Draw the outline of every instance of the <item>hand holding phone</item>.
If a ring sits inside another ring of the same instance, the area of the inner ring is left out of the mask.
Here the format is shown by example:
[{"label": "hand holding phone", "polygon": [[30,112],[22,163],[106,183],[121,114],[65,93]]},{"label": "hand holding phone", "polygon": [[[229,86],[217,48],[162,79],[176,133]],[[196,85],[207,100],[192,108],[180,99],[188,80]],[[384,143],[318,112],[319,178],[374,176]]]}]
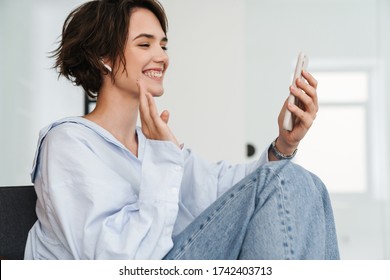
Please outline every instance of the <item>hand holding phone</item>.
[{"label": "hand holding phone", "polygon": [[[292,85],[296,86],[296,81],[298,78],[302,79],[302,70],[306,71],[308,64],[308,59],[307,55],[301,52],[299,55],[294,73],[293,82],[292,80]],[[285,130],[292,131],[294,126],[295,118],[291,112],[287,109],[285,113],[283,124],[283,127]],[[299,101],[295,96],[290,93],[288,100],[289,103],[293,103],[298,106],[299,106]]]}]

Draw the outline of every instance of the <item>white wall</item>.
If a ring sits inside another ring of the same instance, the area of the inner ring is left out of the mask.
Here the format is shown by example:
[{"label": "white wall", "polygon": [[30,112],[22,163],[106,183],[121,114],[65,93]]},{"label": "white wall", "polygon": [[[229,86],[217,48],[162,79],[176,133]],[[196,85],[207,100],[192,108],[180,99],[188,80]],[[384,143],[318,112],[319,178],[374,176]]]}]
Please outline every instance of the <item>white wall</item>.
[{"label": "white wall", "polygon": [[79,90],[62,79],[58,81],[55,71],[51,69],[53,62],[46,57],[56,47],[55,43],[62,29],[62,25],[67,13],[82,1],[31,1],[27,0],[11,1],[1,0],[0,5],[0,25],[1,31],[0,42],[2,53],[0,68],[0,118],[1,131],[0,144],[0,185],[17,185],[30,184],[30,172],[37,142],[39,130],[53,120],[71,115],[81,115],[83,111],[83,97]]}]

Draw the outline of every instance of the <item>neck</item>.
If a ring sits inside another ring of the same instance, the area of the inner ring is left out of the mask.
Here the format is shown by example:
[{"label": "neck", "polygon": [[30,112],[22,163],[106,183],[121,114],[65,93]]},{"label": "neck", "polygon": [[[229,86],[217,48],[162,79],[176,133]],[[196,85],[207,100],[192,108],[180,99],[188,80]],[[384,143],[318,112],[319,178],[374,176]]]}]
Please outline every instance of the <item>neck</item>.
[{"label": "neck", "polygon": [[97,100],[95,109],[89,114],[84,117],[96,123],[108,131],[119,141],[136,156],[138,156],[138,142],[136,134],[136,129],[138,114],[139,100],[130,95],[117,92],[114,90],[111,91],[103,90],[99,93],[99,96]]}]

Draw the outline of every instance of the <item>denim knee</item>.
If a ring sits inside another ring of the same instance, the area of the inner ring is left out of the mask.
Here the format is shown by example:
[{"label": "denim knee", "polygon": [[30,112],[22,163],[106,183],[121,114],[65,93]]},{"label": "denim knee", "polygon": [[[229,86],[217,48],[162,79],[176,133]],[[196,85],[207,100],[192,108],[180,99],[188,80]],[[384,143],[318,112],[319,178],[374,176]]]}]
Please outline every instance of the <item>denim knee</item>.
[{"label": "denim knee", "polygon": [[296,181],[301,181],[306,182],[310,185],[316,186],[321,193],[327,194],[327,190],[324,183],[322,181],[318,176],[299,165],[291,161],[287,160],[281,160],[267,163],[258,167],[254,172],[258,178],[262,178],[266,184],[275,179],[280,181],[282,185],[285,185],[285,180]]},{"label": "denim knee", "polygon": [[253,174],[251,174],[257,181],[258,188],[257,192],[257,196],[260,201],[266,199],[271,195],[277,193],[292,193],[296,200],[305,199],[322,200],[324,206],[329,207],[330,203],[329,195],[325,186],[319,177],[299,165],[287,160],[281,160],[283,161],[271,162],[263,165],[257,168]]}]

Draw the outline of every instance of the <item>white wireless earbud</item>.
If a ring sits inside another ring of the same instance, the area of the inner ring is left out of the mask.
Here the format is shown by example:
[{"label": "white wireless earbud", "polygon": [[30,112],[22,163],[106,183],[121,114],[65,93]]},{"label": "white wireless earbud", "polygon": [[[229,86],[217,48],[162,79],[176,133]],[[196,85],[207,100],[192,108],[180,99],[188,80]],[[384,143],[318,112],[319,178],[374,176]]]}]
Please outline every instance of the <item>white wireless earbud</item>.
[{"label": "white wireless earbud", "polygon": [[101,59],[101,61],[104,67],[110,72],[112,72],[112,68],[108,65],[104,63],[103,59]]},{"label": "white wireless earbud", "polygon": [[108,65],[104,63],[103,62],[104,67],[110,72],[112,72],[112,68]]}]

